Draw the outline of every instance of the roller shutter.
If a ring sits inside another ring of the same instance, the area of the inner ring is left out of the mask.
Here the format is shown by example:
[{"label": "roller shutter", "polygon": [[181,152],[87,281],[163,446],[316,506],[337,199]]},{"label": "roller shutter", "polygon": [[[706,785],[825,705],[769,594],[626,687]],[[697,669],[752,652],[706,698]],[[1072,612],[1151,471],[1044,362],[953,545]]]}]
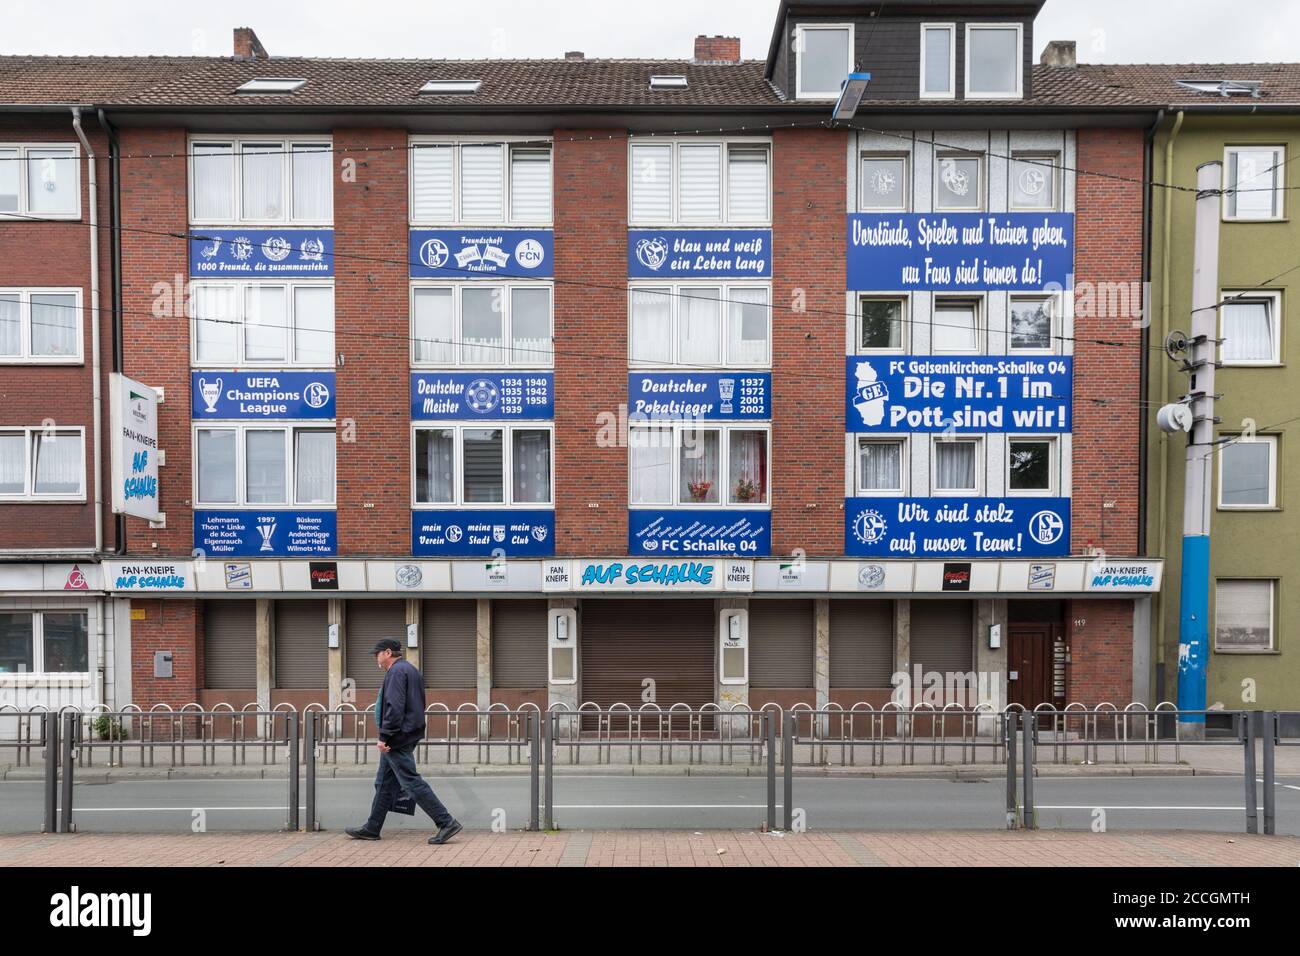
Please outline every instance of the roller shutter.
[{"label": "roller shutter", "polygon": [[814,619],[813,602],[808,600],[753,600],[749,606],[749,683],[751,688],[811,688],[813,684],[814,660]]},{"label": "roller shutter", "polygon": [[436,688],[473,688],[477,686],[477,609],[475,600],[424,600],[422,608],[421,643],[421,660],[426,686]]},{"label": "roller shutter", "polygon": [[973,670],[973,603],[969,601],[912,600],[910,604],[910,662],[913,668],[920,663],[923,672],[969,672]]},{"label": "roller shutter", "polygon": [[593,701],[605,709],[615,703],[628,703],[636,710],[642,703],[643,679],[655,680],[656,702],[664,708],[681,701],[696,709],[715,700],[714,658],[715,630],[712,601],[606,599],[584,601],[581,607],[581,701]]},{"label": "roller shutter", "polygon": [[547,686],[547,602],[539,600],[494,600],[491,609],[491,638],[492,686],[503,688],[541,688]]},{"label": "roller shutter", "polygon": [[406,623],[405,600],[351,600],[347,601],[346,660],[345,676],[353,679],[357,688],[377,689],[382,685],[384,673],[377,665],[372,650],[376,642],[384,638],[396,639],[405,647]]},{"label": "roller shutter", "polygon": [[894,670],[894,625],[893,602],[885,600],[862,600],[846,599],[830,601],[830,659],[829,674],[831,687],[864,688],[889,688]]},{"label": "roller shutter", "polygon": [[326,601],[306,600],[280,600],[275,603],[275,635],[276,687],[283,689],[324,689],[328,687],[328,606]]},{"label": "roller shutter", "polygon": [[209,601],[204,603],[204,643],[205,687],[212,689],[256,689],[256,602],[252,600]]}]

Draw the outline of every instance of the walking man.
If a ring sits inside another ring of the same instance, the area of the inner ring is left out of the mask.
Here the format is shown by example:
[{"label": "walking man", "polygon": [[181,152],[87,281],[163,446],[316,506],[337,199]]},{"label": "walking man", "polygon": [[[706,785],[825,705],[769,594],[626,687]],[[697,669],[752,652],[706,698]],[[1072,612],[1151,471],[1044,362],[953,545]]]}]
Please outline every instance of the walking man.
[{"label": "walking man", "polygon": [[401,657],[402,645],[396,639],[386,638],[377,642],[373,650],[378,666],[386,673],[376,705],[377,748],[380,752],[379,766],[375,782],[375,794],[369,819],[360,827],[345,830],[352,839],[378,840],[387,814],[402,790],[408,792],[439,829],[427,842],[434,845],[444,844],[462,830],[462,825],[452,816],[417,770],[413,750],[423,736],[426,727],[423,679],[418,669]]}]

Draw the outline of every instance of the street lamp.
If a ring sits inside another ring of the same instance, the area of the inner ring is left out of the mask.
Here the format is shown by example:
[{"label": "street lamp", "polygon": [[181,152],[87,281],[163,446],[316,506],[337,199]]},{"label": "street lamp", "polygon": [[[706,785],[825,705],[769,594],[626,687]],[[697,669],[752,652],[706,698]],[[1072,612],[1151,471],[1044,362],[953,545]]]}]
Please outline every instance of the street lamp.
[{"label": "street lamp", "polygon": [[841,91],[833,110],[833,118],[837,120],[848,120],[853,118],[864,97],[871,74],[864,72],[852,72],[847,76],[846,80],[842,82]]}]

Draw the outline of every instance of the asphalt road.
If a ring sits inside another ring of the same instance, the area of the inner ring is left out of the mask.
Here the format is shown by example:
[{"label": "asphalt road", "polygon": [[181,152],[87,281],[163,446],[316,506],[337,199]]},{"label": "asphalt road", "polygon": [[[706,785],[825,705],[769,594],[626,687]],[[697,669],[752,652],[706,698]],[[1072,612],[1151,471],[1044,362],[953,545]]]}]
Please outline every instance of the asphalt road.
[{"label": "asphalt road", "polygon": [[[689,829],[758,827],[765,819],[766,781],[760,777],[564,776],[555,777],[555,821],[563,829]],[[210,831],[276,830],[284,826],[288,788],[284,780],[218,779],[131,780],[76,785],[73,818],[79,832],[185,832],[201,825]],[[1105,829],[1187,829],[1244,833],[1243,786],[1240,777],[1100,777],[1038,778],[1034,787],[1040,828],[1090,829],[1099,808],[1105,811]],[[793,806],[802,811],[808,829],[843,830],[1002,829],[1005,825],[1005,779],[996,776],[968,782],[930,779],[795,778]],[[431,778],[438,795],[468,828],[522,829],[528,823],[528,778],[524,776]],[[333,830],[362,822],[374,790],[369,779],[330,778],[318,782],[318,815],[323,828]],[[41,783],[33,781],[0,781],[0,832],[37,832],[41,825]],[[1300,835],[1300,777],[1279,777],[1276,789],[1277,833]],[[419,811],[414,818],[390,815],[387,826],[429,829],[429,821]],[[778,779],[778,824],[783,819],[781,783]]]}]

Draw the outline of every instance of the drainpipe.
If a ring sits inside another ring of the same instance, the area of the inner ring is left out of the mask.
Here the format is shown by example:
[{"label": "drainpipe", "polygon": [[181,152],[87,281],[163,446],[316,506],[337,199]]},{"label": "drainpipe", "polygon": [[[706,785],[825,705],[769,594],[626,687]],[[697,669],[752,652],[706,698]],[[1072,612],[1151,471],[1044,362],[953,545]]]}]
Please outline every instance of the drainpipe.
[{"label": "drainpipe", "polygon": [[[122,284],[120,223],[121,219],[120,192],[120,143],[117,129],[107,118],[103,109],[99,107],[97,114],[100,127],[107,132],[109,143],[110,199],[110,251],[112,284],[113,328],[112,346],[113,354],[113,372],[124,373],[123,289]],[[124,514],[115,514],[115,541],[114,552],[120,555],[126,552],[126,518]]]},{"label": "drainpipe", "polygon": [[[103,549],[102,415],[102,387],[101,382],[99,270],[97,184],[96,157],[81,124],[81,108],[74,105],[71,109],[73,126],[87,158],[89,211],[89,233],[92,351],[93,465],[95,549],[97,559],[101,556]],[[97,626],[97,665],[100,703],[105,702],[105,604],[101,600]]]}]

